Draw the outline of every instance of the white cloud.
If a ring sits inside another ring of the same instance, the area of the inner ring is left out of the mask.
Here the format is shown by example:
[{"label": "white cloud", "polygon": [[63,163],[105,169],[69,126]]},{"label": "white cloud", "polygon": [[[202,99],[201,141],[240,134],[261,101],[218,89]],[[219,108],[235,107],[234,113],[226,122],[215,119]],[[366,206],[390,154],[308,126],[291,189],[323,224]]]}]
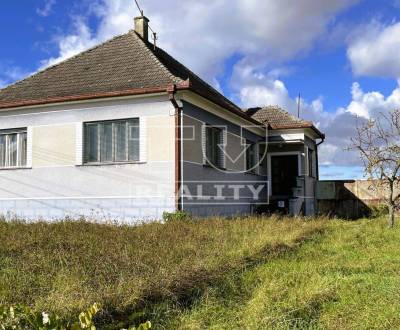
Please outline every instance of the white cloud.
[{"label": "white cloud", "polygon": [[0,88],[6,87],[9,84],[22,79],[28,75],[31,74],[17,66],[7,63],[0,63]]},{"label": "white cloud", "polygon": [[365,118],[375,117],[381,112],[385,112],[396,109],[400,108],[400,80],[398,86],[394,89],[390,95],[386,97],[381,93],[377,91],[368,92],[366,93],[363,91],[358,83],[353,83],[351,91],[352,93],[352,101],[348,106],[346,110],[352,114]]},{"label": "white cloud", "polygon": [[373,22],[355,33],[355,35],[350,40],[347,51],[347,55],[350,61],[353,71],[356,75],[373,76],[395,78],[400,78],[400,23],[396,23],[386,26],[377,22]]},{"label": "white cloud", "polygon": [[92,37],[91,33],[83,18],[81,17],[74,17],[74,23],[75,33],[65,36],[56,38],[58,45],[59,49],[59,53],[56,57],[52,57],[48,59],[42,61],[39,69],[43,69],[49,66],[54,65],[63,61],[97,44],[97,40]]},{"label": "white cloud", "polygon": [[53,7],[56,3],[56,0],[45,0],[45,2],[42,8],[38,8],[37,7],[36,12],[39,16],[46,17],[50,15]]},{"label": "white cloud", "polygon": [[[224,61],[234,53],[242,54],[260,67],[273,63],[278,63],[289,59],[310,49],[317,38],[323,34],[338,12],[357,2],[359,0],[340,0],[328,1],[302,0],[294,2],[290,0],[265,0],[261,2],[256,0],[233,0],[201,1],[189,0],[184,2],[175,0],[163,1],[149,0],[143,3],[145,14],[149,16],[151,25],[158,32],[160,45],[195,71],[210,81],[220,73]],[[75,22],[75,31],[58,38],[59,55],[43,63],[47,65],[56,63],[112,36],[126,32],[133,27],[133,18],[137,12],[133,0],[98,0],[91,3],[89,13],[96,15],[101,22],[97,31],[89,31],[84,21]]]},{"label": "white cloud", "polygon": [[[334,112],[329,112],[324,109],[323,98],[321,97],[311,101],[301,100],[301,117],[307,120],[311,120],[322,132],[326,133],[326,141],[321,145],[319,155],[321,165],[330,166],[360,166],[361,162],[357,152],[344,150],[351,145],[350,139],[356,134],[356,127],[366,122],[367,118],[374,118],[395,108],[400,108],[400,80],[399,85],[387,97],[378,91],[364,92],[358,82],[353,83],[350,91],[352,98],[347,106],[339,108]],[[270,105],[278,105],[297,116],[297,100],[290,97],[288,90],[283,81],[279,80],[268,74],[260,74],[250,66],[243,63],[238,63],[235,68],[233,77],[239,101],[243,107]]]}]

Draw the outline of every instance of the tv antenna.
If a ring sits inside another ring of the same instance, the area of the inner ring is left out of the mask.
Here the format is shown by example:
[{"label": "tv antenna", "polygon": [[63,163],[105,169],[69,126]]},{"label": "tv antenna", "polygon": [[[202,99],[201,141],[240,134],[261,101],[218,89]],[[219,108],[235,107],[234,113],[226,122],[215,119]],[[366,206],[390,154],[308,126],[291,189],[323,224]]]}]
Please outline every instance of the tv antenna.
[{"label": "tv antenna", "polygon": [[[148,25],[148,27],[152,33],[153,43],[154,47],[154,51],[156,48],[156,43],[158,39],[158,36],[156,32],[152,29],[150,25]],[[138,0],[135,0],[135,3],[142,17],[144,16],[144,12],[140,6],[138,2]]]}]

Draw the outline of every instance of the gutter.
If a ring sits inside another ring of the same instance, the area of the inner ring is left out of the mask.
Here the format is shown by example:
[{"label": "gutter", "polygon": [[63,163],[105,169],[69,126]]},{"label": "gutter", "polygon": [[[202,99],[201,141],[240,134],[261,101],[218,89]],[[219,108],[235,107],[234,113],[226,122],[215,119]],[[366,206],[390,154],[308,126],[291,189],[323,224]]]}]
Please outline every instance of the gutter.
[{"label": "gutter", "polygon": [[109,92],[99,93],[91,93],[78,95],[68,96],[55,97],[43,99],[36,100],[14,101],[8,101],[0,102],[0,109],[11,109],[16,108],[43,105],[76,101],[80,101],[98,99],[117,97],[125,96],[138,95],[144,95],[158,93],[165,93],[167,87],[163,86],[165,87],[145,88],[128,89],[126,90]]},{"label": "gutter", "polygon": [[[5,101],[0,100],[0,110],[5,110],[25,107],[29,107],[45,105],[52,105],[67,102],[80,101],[118,97],[162,93],[169,92],[171,88],[172,84],[156,87],[136,88],[118,91],[95,93],[90,93],[66,96],[60,96],[40,99],[32,100]],[[227,99],[226,99],[221,94],[221,98],[217,98],[201,89],[194,86],[189,79],[174,85],[174,92],[183,90],[191,91],[224,108],[250,122],[256,125],[262,124],[246,114]]]},{"label": "gutter", "polygon": [[177,85],[169,85],[166,90],[169,96],[169,100],[170,100],[175,109],[175,208],[178,212],[183,209],[183,201],[181,187],[183,174],[182,171],[182,127],[182,107],[178,103],[175,97],[175,94],[177,90]]}]

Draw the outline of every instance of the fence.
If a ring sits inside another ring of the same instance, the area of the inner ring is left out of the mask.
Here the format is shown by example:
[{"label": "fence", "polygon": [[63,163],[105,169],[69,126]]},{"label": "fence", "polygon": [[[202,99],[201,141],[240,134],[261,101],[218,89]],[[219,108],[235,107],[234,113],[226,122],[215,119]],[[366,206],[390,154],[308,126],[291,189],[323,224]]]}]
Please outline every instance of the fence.
[{"label": "fence", "polygon": [[358,218],[369,214],[372,207],[377,206],[383,203],[383,197],[385,193],[384,189],[375,189],[374,181],[368,180],[336,180],[328,181],[317,181],[317,189],[316,189],[318,213],[323,214],[332,214],[344,218]]}]

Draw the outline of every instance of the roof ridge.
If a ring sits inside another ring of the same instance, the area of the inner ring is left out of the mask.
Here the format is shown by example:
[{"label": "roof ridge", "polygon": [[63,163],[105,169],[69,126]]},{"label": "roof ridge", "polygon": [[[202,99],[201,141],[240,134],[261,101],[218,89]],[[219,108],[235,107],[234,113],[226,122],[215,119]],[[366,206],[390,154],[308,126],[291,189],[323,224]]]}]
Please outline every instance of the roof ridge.
[{"label": "roof ridge", "polygon": [[[154,45],[148,41],[146,41],[140,37],[138,33],[133,30],[131,30],[127,33],[131,33],[138,40],[139,40],[144,47],[143,47],[150,56],[159,67],[165,71],[166,74],[170,76],[172,82],[175,83],[179,82],[180,83],[184,81],[181,78],[176,76],[169,70],[167,66],[163,64],[160,60],[154,53],[154,51],[152,51],[150,47],[154,47]],[[157,49],[162,49],[160,48],[156,46]]]},{"label": "roof ridge", "polygon": [[279,111],[286,115],[287,115],[292,119],[299,122],[311,122],[301,118],[297,117],[289,112],[278,105],[268,105],[270,106],[266,106],[263,108],[268,108],[273,109],[277,111]]},{"label": "roof ridge", "polygon": [[126,36],[129,32],[123,34],[117,35],[113,37],[91,47],[68,58],[58,63],[49,66],[30,74],[27,76],[17,81],[16,81],[9,85],[3,88],[0,88],[0,92],[1,91],[14,86],[37,75],[42,74],[52,69],[57,67],[62,64],[70,61],[98,48],[99,47],[111,42],[119,38]]},{"label": "roof ridge", "polygon": [[[163,48],[156,46],[156,50],[163,53],[183,69],[189,73],[191,75],[203,83],[208,88],[212,89],[214,92],[219,94],[224,98],[232,105],[236,108],[240,110],[241,110],[240,107],[239,107],[219,91],[217,90],[211,85],[188,67],[176,59],[172,56],[166,51]],[[179,77],[172,73],[168,66],[164,65],[162,62],[150,47],[154,47],[154,44],[153,44],[149,42],[145,42],[140,36],[135,33],[139,39],[141,39],[148,49],[159,63],[168,71],[171,76],[178,79],[182,82],[185,81],[180,77]],[[194,81],[190,81],[190,77],[188,77],[188,78],[191,83]]]}]

